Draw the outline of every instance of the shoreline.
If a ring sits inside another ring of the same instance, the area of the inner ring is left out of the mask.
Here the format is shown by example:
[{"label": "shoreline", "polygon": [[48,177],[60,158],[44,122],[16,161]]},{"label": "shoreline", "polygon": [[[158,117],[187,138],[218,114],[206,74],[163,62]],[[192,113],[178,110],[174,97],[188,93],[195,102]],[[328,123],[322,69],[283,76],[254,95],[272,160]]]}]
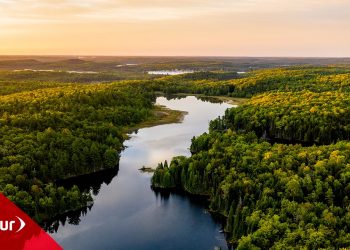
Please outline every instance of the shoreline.
[{"label": "shoreline", "polygon": [[[133,127],[129,128],[125,128],[124,133],[123,131],[125,137],[123,143],[130,138],[129,134],[139,129],[161,125],[166,124],[176,123],[180,123],[184,120],[184,116],[188,114],[186,111],[172,110],[160,105],[155,105],[153,111],[152,111],[154,115],[150,119],[140,123]],[[62,182],[72,180],[78,178],[82,178],[88,176],[90,176],[108,171],[119,170],[119,159],[117,164],[115,168],[100,169],[96,171],[91,172],[73,176],[70,176],[64,179],[56,181],[55,182],[57,185],[57,182]],[[42,219],[37,223],[42,223],[49,222],[54,219],[67,214],[71,212],[75,212],[89,207],[92,204],[87,204],[77,209],[68,209],[62,213],[58,213],[53,216],[46,218]],[[145,167],[146,172],[153,172],[153,169]]]},{"label": "shoreline", "polygon": [[[171,94],[171,96],[179,96],[183,97],[188,96],[194,96],[200,98],[212,98],[220,101],[225,102],[232,105],[239,105],[243,104],[251,98],[236,97],[232,97],[224,95],[220,96],[221,95],[207,95],[203,94],[187,93],[177,93],[175,94]],[[158,94],[160,96],[166,96],[166,94],[162,92],[158,92],[155,94]]]},{"label": "shoreline", "polygon": [[[161,125],[177,123],[181,123],[184,119],[184,118],[188,113],[187,111],[173,110],[168,108],[164,106],[155,104],[153,111],[152,109],[153,114],[150,118],[134,126],[128,128],[124,128],[123,134],[125,135],[123,143],[130,138],[130,134],[140,129],[153,127]],[[58,213],[51,217],[42,219],[39,223],[49,223],[59,217],[64,216],[72,212],[80,211],[83,209],[91,207],[93,204],[93,200],[91,205],[91,203],[76,209],[68,209],[62,213]],[[115,168],[107,169],[99,169],[99,170],[75,176],[71,176],[61,181],[66,181],[70,179],[80,178],[86,176],[91,176],[95,174],[107,171],[113,169],[119,169],[119,165]],[[222,97],[223,99],[219,96],[210,96],[191,94],[177,94],[180,96],[193,96],[214,98],[219,100],[226,101],[226,97]],[[183,194],[197,198],[209,198],[209,194],[193,194],[185,190]],[[154,173],[155,169],[148,167],[144,167],[138,170],[144,173]],[[151,187],[159,191],[162,190],[166,190],[172,192],[176,191],[165,188]],[[213,212],[211,211],[208,209],[209,212]]]},{"label": "shoreline", "polygon": [[181,123],[184,119],[185,115],[189,113],[185,111],[176,110],[172,110],[161,105],[154,105],[153,114],[153,116],[149,119],[129,128],[126,128],[125,132],[127,137],[126,139],[128,139],[130,134],[140,129],[158,126],[158,125],[162,125],[176,123]]}]

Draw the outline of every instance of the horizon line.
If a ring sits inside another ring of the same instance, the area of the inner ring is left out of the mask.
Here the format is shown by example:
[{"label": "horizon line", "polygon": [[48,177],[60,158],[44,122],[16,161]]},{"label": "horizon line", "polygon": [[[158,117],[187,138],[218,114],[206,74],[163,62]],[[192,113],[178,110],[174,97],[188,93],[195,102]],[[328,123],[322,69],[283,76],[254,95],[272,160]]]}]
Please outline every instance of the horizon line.
[{"label": "horizon line", "polygon": [[164,58],[170,57],[175,58],[277,58],[282,58],[305,59],[350,59],[350,56],[245,56],[223,55],[109,55],[99,54],[101,55],[93,54],[38,54],[0,54],[0,57],[16,57],[14,56],[23,57],[132,57],[139,58],[143,57]]}]

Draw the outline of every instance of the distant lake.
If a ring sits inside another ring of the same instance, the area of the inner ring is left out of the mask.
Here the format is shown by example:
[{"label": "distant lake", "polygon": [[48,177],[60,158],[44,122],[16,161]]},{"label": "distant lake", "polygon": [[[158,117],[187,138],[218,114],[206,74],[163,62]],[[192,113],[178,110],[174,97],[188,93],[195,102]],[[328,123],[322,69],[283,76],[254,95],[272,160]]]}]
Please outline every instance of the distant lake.
[{"label": "distant lake", "polygon": [[158,71],[148,71],[148,74],[155,75],[178,75],[190,73],[194,73],[196,71],[192,70],[160,70]]},{"label": "distant lake", "polygon": [[139,64],[132,63],[129,63],[125,64],[120,64],[115,66],[117,67],[120,68],[118,67],[132,66],[136,66]]},{"label": "distant lake", "polygon": [[192,96],[174,99],[157,98],[156,103],[174,109],[189,112],[181,123],[161,125],[149,128],[143,128],[130,135],[130,139],[124,142],[126,148],[121,154],[119,170],[109,171],[81,181],[82,186],[90,188],[94,198],[94,204],[91,209],[58,218],[52,225],[52,237],[67,250],[95,250],[116,249],[139,250],[212,250],[218,246],[223,250],[228,248],[224,233],[219,232],[223,229],[221,223],[210,215],[206,210],[207,203],[197,198],[191,198],[185,195],[169,193],[155,193],[150,186],[151,174],[138,171],[142,166],[155,167],[158,163],[178,155],[190,155],[189,149],[192,137],[199,135],[207,131],[209,121],[224,114],[225,110],[233,106],[226,103],[214,103],[207,100],[200,100]]},{"label": "distant lake", "polygon": [[98,72],[92,71],[67,71],[61,70],[45,69],[24,69],[22,70],[13,70],[13,72],[29,71],[34,72],[64,72],[72,74],[98,74]]}]

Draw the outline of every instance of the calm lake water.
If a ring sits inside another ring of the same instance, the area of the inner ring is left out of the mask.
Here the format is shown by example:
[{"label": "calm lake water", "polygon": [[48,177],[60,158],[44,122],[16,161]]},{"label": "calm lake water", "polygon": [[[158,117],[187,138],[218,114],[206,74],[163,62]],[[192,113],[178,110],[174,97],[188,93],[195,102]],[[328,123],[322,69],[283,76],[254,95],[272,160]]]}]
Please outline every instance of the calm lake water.
[{"label": "calm lake water", "polygon": [[153,191],[150,187],[151,174],[141,173],[138,169],[144,166],[156,166],[160,161],[168,160],[177,155],[190,155],[189,147],[193,136],[202,134],[208,130],[208,122],[213,119],[224,114],[224,111],[233,105],[207,102],[190,96],[180,99],[174,99],[168,100],[163,97],[157,98],[157,104],[163,105],[169,108],[188,112],[182,123],[163,125],[141,129],[136,133],[132,134],[130,139],[125,142],[126,148],[121,154],[119,170],[97,175],[85,180],[83,184],[91,189],[94,194],[94,205],[85,211],[62,218],[54,223],[55,232],[51,233],[53,238],[66,249],[78,250],[99,249],[125,249],[129,250],[138,249],[142,250],[155,249],[172,249],[177,250],[186,249],[211,250],[218,246],[222,249],[228,249],[224,234],[220,233],[222,226],[205,209],[205,204],[183,195],[177,194],[162,195]]},{"label": "calm lake water", "polygon": [[179,70],[175,69],[177,70],[164,70],[152,71],[148,71],[148,74],[155,75],[178,75],[192,73],[196,72],[193,70]]}]

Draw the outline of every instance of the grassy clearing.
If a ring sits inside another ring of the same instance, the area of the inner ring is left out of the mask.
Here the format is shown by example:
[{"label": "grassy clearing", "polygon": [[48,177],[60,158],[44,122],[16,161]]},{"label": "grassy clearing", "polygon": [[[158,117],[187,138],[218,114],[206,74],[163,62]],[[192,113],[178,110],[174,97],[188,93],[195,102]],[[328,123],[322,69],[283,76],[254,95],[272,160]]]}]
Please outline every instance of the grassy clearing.
[{"label": "grassy clearing", "polygon": [[156,126],[164,124],[179,123],[183,122],[184,116],[189,113],[185,111],[173,110],[169,109],[164,106],[159,105],[155,105],[154,110],[153,109],[154,114],[151,118],[135,126],[128,129],[126,133],[130,133],[138,129]]}]

